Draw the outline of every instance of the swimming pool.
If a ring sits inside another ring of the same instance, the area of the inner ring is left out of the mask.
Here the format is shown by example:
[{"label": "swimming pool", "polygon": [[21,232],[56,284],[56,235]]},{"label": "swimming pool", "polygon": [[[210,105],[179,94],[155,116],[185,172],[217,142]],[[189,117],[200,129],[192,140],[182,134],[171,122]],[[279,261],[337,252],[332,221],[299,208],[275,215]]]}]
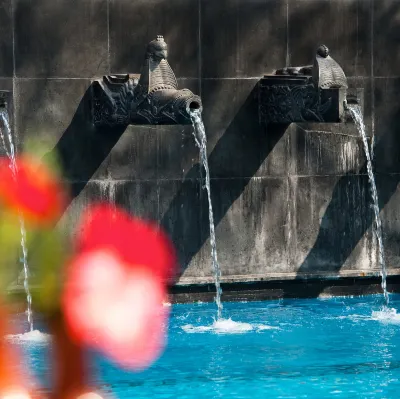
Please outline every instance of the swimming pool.
[{"label": "swimming pool", "polygon": [[[226,322],[213,329],[213,318],[216,312],[215,304],[173,305],[169,331],[168,346],[163,356],[147,371],[137,374],[122,371],[100,357],[95,357],[96,382],[104,392],[112,392],[116,398],[274,398],[400,398],[400,316],[396,314],[383,314],[378,312],[382,303],[381,295],[358,298],[340,298],[321,300],[288,300],[265,302],[225,303],[224,316],[242,324]],[[33,369],[44,381],[49,371],[44,362],[47,344],[43,342],[16,342],[24,348]],[[391,308],[400,309],[400,296],[391,296]]]}]

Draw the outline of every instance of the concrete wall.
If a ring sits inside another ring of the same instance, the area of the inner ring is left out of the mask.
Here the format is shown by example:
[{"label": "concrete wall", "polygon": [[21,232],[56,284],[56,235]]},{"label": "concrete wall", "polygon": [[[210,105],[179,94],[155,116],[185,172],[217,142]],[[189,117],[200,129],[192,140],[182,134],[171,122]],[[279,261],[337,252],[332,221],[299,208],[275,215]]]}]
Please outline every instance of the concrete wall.
[{"label": "concrete wall", "polygon": [[11,0],[0,0],[0,88],[14,90],[14,127],[20,148],[36,139],[46,150],[58,149],[69,159],[65,177],[72,183],[74,197],[63,219],[72,230],[83,205],[100,197],[111,199],[138,215],[160,221],[176,242],[182,265],[182,282],[207,281],[211,275],[207,206],[198,154],[189,127],[130,126],[123,132],[95,131],[88,120],[88,112],[81,100],[93,79],[109,73],[139,72],[146,43],[162,33],[170,47],[169,61],[182,87],[188,87],[203,97],[204,119],[209,141],[209,156],[219,258],[224,279],[252,280],[313,275],[327,276],[368,274],[376,270],[376,244],[371,233],[372,214],[361,140],[352,126],[293,125],[286,129],[266,129],[259,126],[253,88],[262,75],[286,65],[309,64],[317,45],[323,43],[330,47],[332,56],[343,66],[352,87],[365,88],[365,115],[369,134],[374,137],[375,162],[388,265],[392,268],[400,267],[400,134],[400,111],[398,101],[400,85],[400,0]]}]

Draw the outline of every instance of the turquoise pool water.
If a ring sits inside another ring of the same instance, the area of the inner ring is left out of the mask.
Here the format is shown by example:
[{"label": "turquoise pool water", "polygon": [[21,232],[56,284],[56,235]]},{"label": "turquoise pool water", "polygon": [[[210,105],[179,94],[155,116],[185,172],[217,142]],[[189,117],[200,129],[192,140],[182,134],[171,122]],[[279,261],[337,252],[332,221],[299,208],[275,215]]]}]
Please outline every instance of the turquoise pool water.
[{"label": "turquoise pool water", "polygon": [[[287,300],[267,302],[225,304],[224,316],[245,324],[222,323],[217,330],[212,328],[216,308],[214,304],[177,305],[172,307],[168,346],[163,356],[147,371],[137,374],[124,372],[100,357],[95,356],[96,381],[103,392],[112,393],[114,398],[253,398],[400,398],[400,316],[395,313],[378,313],[383,299],[379,296],[358,298],[341,298],[322,300]],[[49,370],[44,363],[47,346],[45,342],[19,342],[13,343],[24,347],[33,371],[46,383]],[[400,309],[400,296],[392,296],[391,308]]]}]

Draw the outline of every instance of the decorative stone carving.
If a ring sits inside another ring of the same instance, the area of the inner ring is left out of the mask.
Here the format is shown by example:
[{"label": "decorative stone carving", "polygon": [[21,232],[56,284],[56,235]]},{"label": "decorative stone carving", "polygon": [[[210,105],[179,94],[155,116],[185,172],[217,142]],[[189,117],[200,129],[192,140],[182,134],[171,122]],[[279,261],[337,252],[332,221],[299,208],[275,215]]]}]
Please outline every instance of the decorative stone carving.
[{"label": "decorative stone carving", "polygon": [[307,84],[308,85],[290,86],[276,85],[263,87],[265,95],[261,97],[260,107],[260,111],[264,114],[268,113],[269,117],[269,122],[274,123],[286,123],[312,121],[319,122],[324,122],[324,116],[331,106],[332,102],[331,97],[325,101],[322,99],[320,93],[316,91],[313,85]]},{"label": "decorative stone carving", "polygon": [[[277,70],[274,75],[266,75],[259,83],[259,107],[260,121],[264,123],[321,122],[339,122],[346,119],[345,111],[348,92],[347,78],[338,63],[330,57],[328,48],[323,45],[318,48],[315,56],[313,65],[294,67],[288,67]],[[352,95],[352,102],[356,101]]]},{"label": "decorative stone carving", "polygon": [[130,74],[105,76],[93,83],[93,120],[96,126],[113,126],[133,124],[191,124],[189,113],[191,109],[198,109],[202,107],[200,96],[194,95],[189,89],[178,89],[178,84],[174,74],[167,60],[168,48],[162,36],[157,36],[157,39],[152,41],[147,45],[144,63],[141,70],[141,74]]}]

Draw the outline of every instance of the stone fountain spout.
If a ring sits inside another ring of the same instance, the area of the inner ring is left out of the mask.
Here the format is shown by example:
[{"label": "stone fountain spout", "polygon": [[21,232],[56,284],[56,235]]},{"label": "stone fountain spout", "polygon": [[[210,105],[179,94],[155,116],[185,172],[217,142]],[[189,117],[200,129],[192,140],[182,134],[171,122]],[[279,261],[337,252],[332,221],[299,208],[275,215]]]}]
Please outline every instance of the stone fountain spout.
[{"label": "stone fountain spout", "polygon": [[259,84],[259,107],[260,121],[266,123],[318,122],[333,123],[349,121],[348,104],[356,103],[362,106],[362,89],[349,89],[346,75],[341,67],[331,56],[327,46],[321,45],[316,51],[312,65],[293,67],[287,67],[277,70],[273,75],[265,75]]},{"label": "stone fountain spout", "polygon": [[188,89],[179,89],[177,80],[173,71],[167,60],[168,52],[168,47],[162,36],[157,36],[157,38],[149,43],[146,48],[145,59],[139,74],[108,75],[93,83],[93,119],[96,126],[110,126],[136,124],[191,124],[190,111],[196,109],[202,109],[202,103],[200,97],[194,94]]}]

